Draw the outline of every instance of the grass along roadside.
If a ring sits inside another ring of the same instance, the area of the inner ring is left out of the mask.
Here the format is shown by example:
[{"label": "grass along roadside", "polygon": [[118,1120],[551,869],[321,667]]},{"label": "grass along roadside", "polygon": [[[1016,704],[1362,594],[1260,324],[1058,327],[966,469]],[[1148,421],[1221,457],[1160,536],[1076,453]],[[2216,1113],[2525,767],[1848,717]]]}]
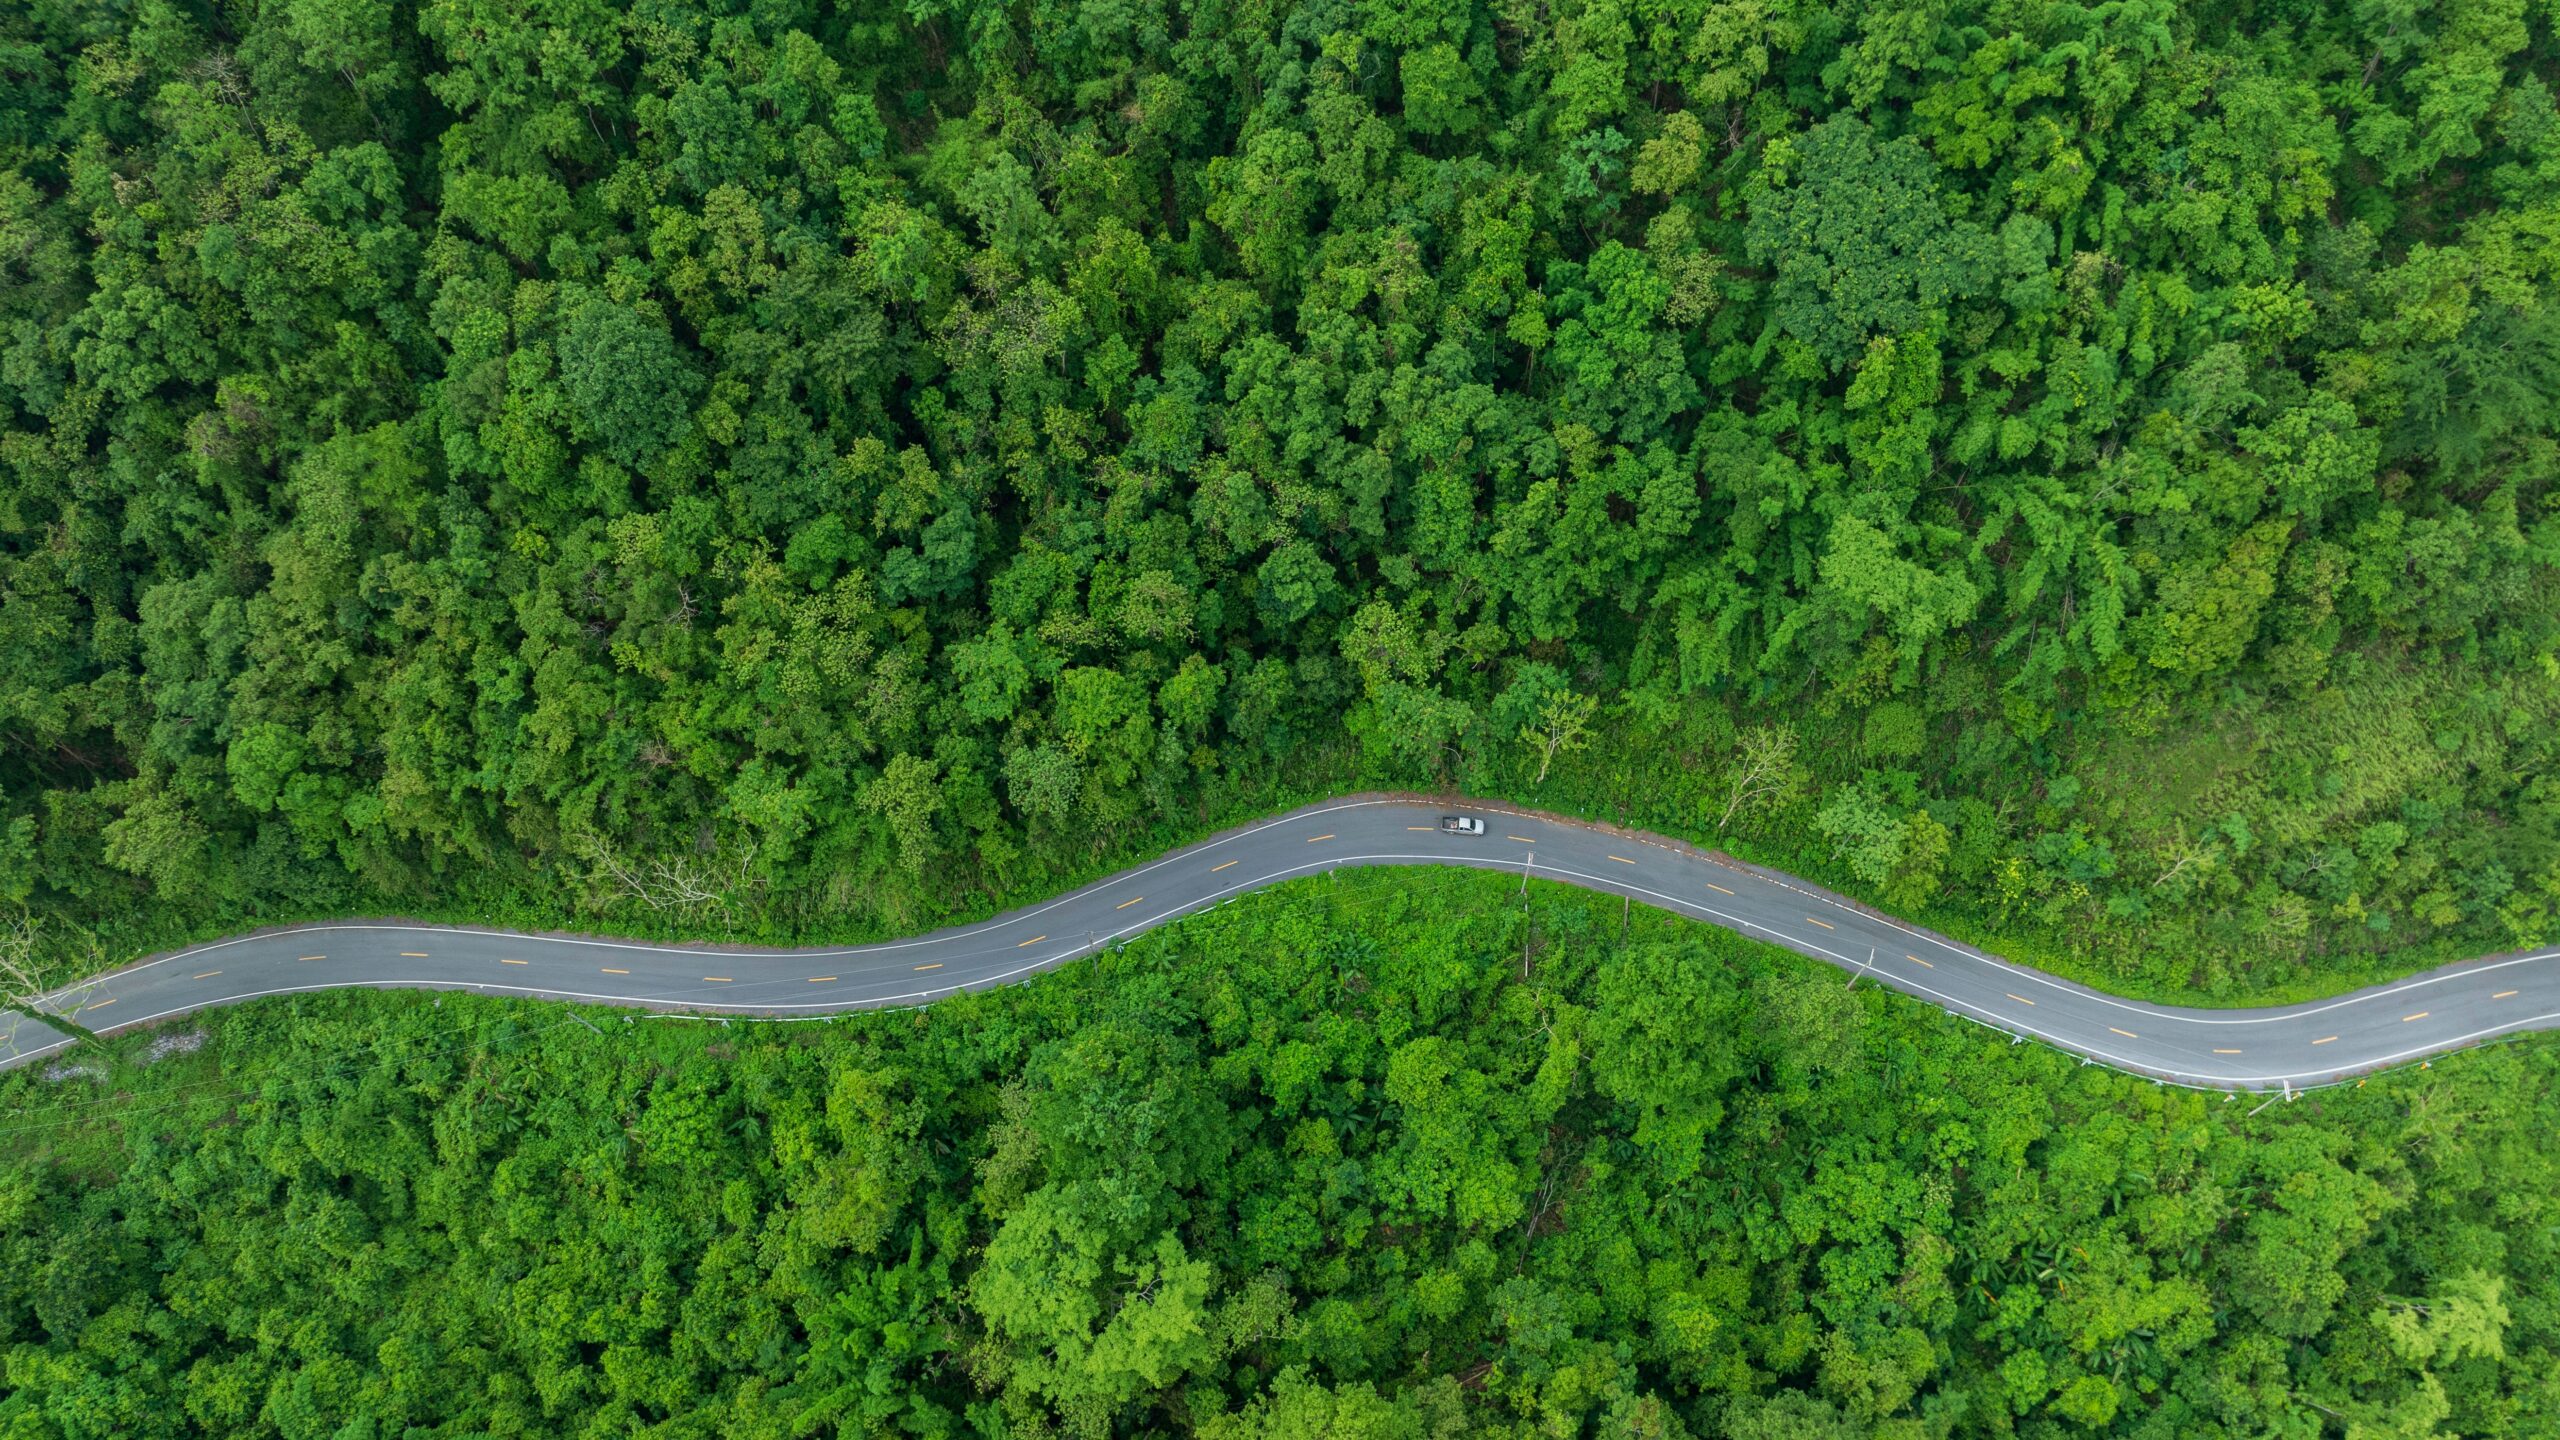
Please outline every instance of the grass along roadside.
[{"label": "grass along roadside", "polygon": [[[1403,770],[1351,745],[1302,752],[1292,766],[1216,770],[1186,806],[1104,831],[1038,836],[1004,869],[964,853],[911,884],[894,874],[832,911],[815,895],[757,893],[665,908],[612,897],[583,876],[505,868],[453,870],[437,893],[395,895],[339,884],[304,907],[182,918],[146,900],[87,931],[51,924],[36,957],[53,984],[115,968],[143,956],[266,926],[380,915],[506,928],[604,933],[639,939],[782,945],[857,944],[973,920],[1062,892],[1208,835],[1317,799],[1362,789],[1466,792],[1561,815],[1650,830],[1797,876],[2010,960],[2130,998],[2191,1005],[2252,1006],[2321,998],[2518,943],[2491,924],[2310,927],[2286,936],[2254,924],[2230,854],[2196,869],[2234,895],[2183,908],[2119,914],[2127,889],[2073,870],[2120,869],[2179,818],[2148,813],[2129,795],[2164,768],[2195,767],[2202,742],[2183,729],[2129,759],[2126,737],[2098,734],[2086,762],[2116,777],[2115,788],[2092,795],[2072,780],[2023,767],[1960,785],[1967,742],[1961,717],[1914,716],[1917,733],[1878,733],[1874,710],[1825,716],[1816,707],[1779,716],[1700,701],[1658,724],[1603,710],[1582,745],[1544,759],[1526,745],[1478,740],[1436,775]],[[1860,835],[1825,832],[1843,796],[1872,803],[1841,808],[1908,827],[1928,815],[1945,837],[1943,861],[1925,886],[1896,871],[1879,884],[1858,869]],[[2230,717],[2212,746],[2226,769],[2247,761],[2281,769],[2305,747],[2344,746],[2320,719],[2340,707],[2326,703],[2319,714],[2288,712]],[[1726,818],[1744,733],[1783,727],[1796,737],[1774,799]],[[2214,774],[2161,794],[2162,803],[2194,808],[2245,804],[2230,774]],[[2367,813],[2390,806],[2387,785],[2357,801]],[[2405,764],[2397,784],[2433,772]],[[2267,748],[2271,730],[2294,748]]]}]

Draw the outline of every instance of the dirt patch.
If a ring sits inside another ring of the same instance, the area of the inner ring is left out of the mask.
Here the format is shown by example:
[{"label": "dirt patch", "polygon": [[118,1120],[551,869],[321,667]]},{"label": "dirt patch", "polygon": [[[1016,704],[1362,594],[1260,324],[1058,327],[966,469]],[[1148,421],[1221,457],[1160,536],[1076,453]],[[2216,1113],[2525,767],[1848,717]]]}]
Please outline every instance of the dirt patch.
[{"label": "dirt patch", "polygon": [[194,1053],[204,1046],[209,1037],[205,1031],[196,1030],[164,1034],[155,1037],[137,1058],[138,1065],[149,1065],[174,1056]]}]

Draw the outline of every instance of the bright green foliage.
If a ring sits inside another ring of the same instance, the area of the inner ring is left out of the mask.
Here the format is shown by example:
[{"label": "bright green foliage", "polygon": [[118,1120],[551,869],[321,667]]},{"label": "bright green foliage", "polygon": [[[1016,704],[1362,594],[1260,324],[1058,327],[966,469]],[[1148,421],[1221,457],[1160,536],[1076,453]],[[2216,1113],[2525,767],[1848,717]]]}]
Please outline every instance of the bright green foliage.
[{"label": "bright green foliage", "polygon": [[1017,989],[816,1026],[711,1026],[505,1001],[343,993],[216,1012],[202,1052],[140,1066],[146,1035],[91,1054],[119,1099],[18,1071],[0,1080],[0,1432],[49,1440],[335,1436],[1069,1437],[1194,1433],[1216,1440],[1850,1440],[2462,1436],[2539,1440],[2560,1399],[2560,1049],[2537,1039],[2265,1108],[2089,1069],[1735,936],[1584,893],[1464,872],[1351,872],[1259,894]]},{"label": "bright green foliage", "polygon": [[[2560,115],[2549,4],[1665,0],[1517,3],[882,0],[20,0],[0,7],[0,899],[44,918],[51,962],[284,916],[381,908],[783,937],[873,931],[1026,896],[1280,799],[1362,784],[1459,784],[1631,808],[2163,987],[2303,982],[2410,948],[2480,951],[2560,939],[2560,458]],[[1763,803],[1710,794],[1741,733],[1786,723],[1807,742]],[[1891,1394],[1910,1357],[1881,1338],[1838,1364]]]}]

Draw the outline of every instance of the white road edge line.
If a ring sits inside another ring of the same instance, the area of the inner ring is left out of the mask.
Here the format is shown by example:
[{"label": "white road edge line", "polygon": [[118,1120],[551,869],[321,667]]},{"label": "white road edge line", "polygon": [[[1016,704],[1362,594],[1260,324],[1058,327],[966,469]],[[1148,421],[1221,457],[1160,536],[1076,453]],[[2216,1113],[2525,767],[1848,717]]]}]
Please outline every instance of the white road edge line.
[{"label": "white road edge line", "polygon": [[[1753,874],[1865,920],[1885,925],[1957,955],[2104,1006],[2175,1023],[2222,1025],[2294,1021],[2457,979],[2560,957],[2558,949],[2454,967],[2357,994],[2259,1013],[2227,1015],[2131,1002],[2017,965],[1800,885],[1752,870]],[[230,937],[94,976],[40,999],[33,1018],[45,1019],[41,1006],[58,1004],[61,996],[180,960],[254,941],[343,930],[353,933],[409,932],[510,938],[534,943],[689,956],[791,957],[798,960],[873,955],[954,942],[958,935],[931,935],[869,945],[821,950],[710,950],[702,947],[519,932],[468,926],[421,926],[352,922],[331,922]],[[1251,889],[1347,863],[1423,863],[1508,871],[1510,863],[1439,854],[1338,856],[1265,874],[1029,964],[956,986],[811,1004],[724,1005],[711,1008],[735,1014],[789,1010],[836,1010],[918,1003],[965,988],[993,986],[1106,947],[1125,937],[1170,922]],[[1417,802],[1399,798],[1374,798],[1288,812],[1181,849],[1025,909],[993,917],[962,932],[974,938],[1025,923],[1065,904],[1107,891],[1169,864],[1191,859],[1279,825],[1340,811]],[[255,990],[127,1019],[111,1029],[118,1032],[173,1015],[270,995],[345,988],[478,990],[654,1006],[704,1008],[700,1001],[571,992],[440,980],[376,980]],[[1601,891],[1640,895],[1668,910],[1714,919],[1739,933],[1764,935],[1786,947],[1828,958],[1849,969],[1855,962],[1828,949],[1677,896],[1551,865],[1547,869]],[[2341,1076],[2342,1067],[2258,1076],[2219,1075],[2152,1065],[2076,1040],[2067,1042],[2033,1027],[2022,1027],[2049,1044],[2147,1076],[2216,1085],[2250,1086]],[[2408,1058],[2445,1052],[2478,1040],[2527,1030],[2560,1018],[2557,1012],[2528,1017],[2354,1063],[2353,1070],[2377,1069]],[[2007,1033],[2014,1022],[1907,978],[1895,978],[1894,988],[1931,998]],[[1589,823],[1459,802],[1455,808],[1519,816],[1599,834],[1617,833]],[[64,1047],[78,1037],[68,1037],[10,1059],[30,1059]],[[1702,863],[1716,863],[1701,850],[1647,840],[1658,848],[1680,850]]]}]

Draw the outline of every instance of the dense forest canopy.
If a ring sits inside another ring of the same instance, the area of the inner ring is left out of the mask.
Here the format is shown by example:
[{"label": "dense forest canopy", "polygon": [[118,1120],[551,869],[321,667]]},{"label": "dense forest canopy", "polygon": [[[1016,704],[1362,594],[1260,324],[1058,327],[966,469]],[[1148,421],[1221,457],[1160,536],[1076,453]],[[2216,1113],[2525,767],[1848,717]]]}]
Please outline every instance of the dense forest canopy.
[{"label": "dense forest canopy", "polygon": [[1299,787],[1382,780],[1524,786],[1595,728],[1662,782],[1674,749],[1707,778],[1681,825],[1785,847],[1902,906],[2179,942],[2181,956],[2526,944],[2560,932],[2559,120],[2551,1],[1594,0],[825,4],[817,0],[23,0],[0,11],[0,900],[73,928],[152,915],[182,926],[479,892],[805,934],[1025,891],[1136,835]]},{"label": "dense forest canopy", "polygon": [[2560,1046],[2518,1045],[2265,1108],[2083,1068],[1744,939],[1594,897],[1480,874],[1357,872],[1262,894],[1020,989],[818,1027],[716,1027],[472,999],[337,993],[222,1012],[197,1055],[101,1077],[116,1093],[0,1077],[0,1433],[29,1440],[523,1436],[1049,1440],[1184,1434],[1204,1440],[2081,1440],[2420,1440],[2549,1437],[2560,1411]]}]

